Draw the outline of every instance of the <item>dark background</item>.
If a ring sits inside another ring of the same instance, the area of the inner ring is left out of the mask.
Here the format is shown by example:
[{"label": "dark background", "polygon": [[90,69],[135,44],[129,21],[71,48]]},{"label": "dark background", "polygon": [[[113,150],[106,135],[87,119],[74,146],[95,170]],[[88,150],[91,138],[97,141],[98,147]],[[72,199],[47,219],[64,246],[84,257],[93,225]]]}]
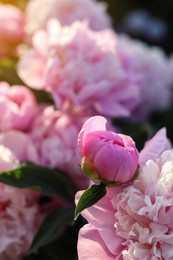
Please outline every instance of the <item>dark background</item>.
[{"label": "dark background", "polygon": [[[160,19],[164,22],[167,27],[168,30],[167,37],[160,43],[152,41],[152,39],[142,39],[149,43],[149,44],[158,45],[163,47],[167,53],[169,53],[173,52],[173,0],[119,0],[106,0],[107,3],[109,7],[108,10],[113,20],[113,23],[116,30],[119,30],[119,26],[121,25],[122,21],[126,16],[127,14],[133,10],[139,9],[143,9],[148,11],[152,18]],[[135,34],[135,38],[141,38],[136,36]],[[150,30],[150,27],[147,29]]]}]

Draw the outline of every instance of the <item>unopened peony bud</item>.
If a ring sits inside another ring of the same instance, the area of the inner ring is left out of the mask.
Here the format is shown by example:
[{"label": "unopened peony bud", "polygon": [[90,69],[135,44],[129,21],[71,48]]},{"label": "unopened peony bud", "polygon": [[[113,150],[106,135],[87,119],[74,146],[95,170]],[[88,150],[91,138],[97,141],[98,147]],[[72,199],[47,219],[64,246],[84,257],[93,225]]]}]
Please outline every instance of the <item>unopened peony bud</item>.
[{"label": "unopened peony bud", "polygon": [[96,116],[89,119],[84,125],[81,130],[79,134],[78,141],[78,145],[81,153],[83,157],[82,164],[82,169],[89,178],[94,179],[99,179],[106,184],[110,185],[111,184],[119,185],[127,182],[133,179],[135,176],[138,165],[138,152],[135,146],[135,144],[131,137],[121,134],[117,134],[111,131],[106,131],[105,124],[106,126],[106,119],[100,116]]}]

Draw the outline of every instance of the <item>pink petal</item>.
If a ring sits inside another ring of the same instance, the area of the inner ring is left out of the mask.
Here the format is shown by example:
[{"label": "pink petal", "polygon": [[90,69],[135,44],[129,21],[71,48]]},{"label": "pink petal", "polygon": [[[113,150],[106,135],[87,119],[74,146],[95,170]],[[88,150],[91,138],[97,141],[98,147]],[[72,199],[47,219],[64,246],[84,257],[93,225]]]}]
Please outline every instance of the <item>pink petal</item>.
[{"label": "pink petal", "polygon": [[38,32],[34,34],[32,41],[32,43],[35,48],[41,55],[46,56],[48,51],[48,41],[47,43],[48,38],[46,34],[43,30],[38,30],[40,31],[36,31]]},{"label": "pink petal", "polygon": [[97,110],[101,113],[105,113],[103,114],[115,117],[120,117],[118,116],[126,117],[130,115],[129,109],[127,109],[124,105],[118,104],[119,103],[114,101],[116,100],[109,100],[111,99],[103,101],[100,103],[96,103],[95,106]]},{"label": "pink petal", "polygon": [[84,153],[84,147],[85,141],[87,134],[98,130],[106,130],[106,124],[107,120],[104,117],[100,116],[95,116],[86,121],[81,130],[78,137],[78,146],[80,151],[83,156]]},{"label": "pink petal", "polygon": [[36,89],[41,89],[43,88],[45,79],[44,78],[44,65],[45,67],[44,57],[39,53],[34,50],[31,50],[23,56],[18,65],[18,73],[22,80],[28,85]]},{"label": "pink petal", "polygon": [[150,160],[154,160],[158,158],[164,151],[172,149],[172,148],[171,144],[169,140],[166,136],[166,128],[162,128],[157,132],[153,138],[146,142],[145,146],[140,153],[139,161],[139,165],[144,165],[150,158]]},{"label": "pink petal", "polygon": [[[111,188],[109,188],[109,193],[105,196],[93,206],[87,209],[82,212],[83,217],[87,219],[87,221],[97,229],[100,235],[104,241],[111,253],[115,254],[113,255],[118,255],[122,248],[122,244],[124,241],[123,239],[117,236],[116,235],[116,231],[114,227],[115,221],[116,223],[115,213],[115,209],[113,208],[111,200],[112,200],[112,196],[116,196],[114,195],[116,194],[112,195],[110,192]],[[81,191],[77,193],[76,197],[76,201],[79,199],[83,191]]]},{"label": "pink petal", "polygon": [[98,232],[91,224],[87,224],[80,230],[78,244],[78,252],[79,260],[106,260],[114,260],[115,258],[116,257],[112,255],[107,248],[104,242],[100,236]]}]

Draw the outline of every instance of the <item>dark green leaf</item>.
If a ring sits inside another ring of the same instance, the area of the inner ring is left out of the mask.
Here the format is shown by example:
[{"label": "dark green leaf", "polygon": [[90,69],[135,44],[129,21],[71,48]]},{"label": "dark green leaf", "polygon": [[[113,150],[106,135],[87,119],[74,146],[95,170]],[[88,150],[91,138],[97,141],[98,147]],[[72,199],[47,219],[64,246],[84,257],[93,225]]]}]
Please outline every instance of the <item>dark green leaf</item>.
[{"label": "dark green leaf", "polygon": [[32,90],[32,91],[34,94],[36,98],[38,103],[41,103],[54,104],[52,97],[50,94],[42,90]]},{"label": "dark green leaf", "polygon": [[[60,231],[60,233],[55,240],[50,243],[49,244],[42,247],[35,253],[35,252],[31,254],[24,257],[23,260],[41,260],[45,259],[50,260],[58,260],[56,259],[65,260],[77,260],[77,250],[76,246],[78,238],[78,235],[79,231],[84,224],[84,219],[81,217],[79,217],[78,220],[62,229],[63,232]],[[72,209],[73,211],[74,213],[74,209]]]},{"label": "dark green leaf", "polygon": [[77,219],[77,218],[80,213],[80,212],[89,207],[93,205],[103,197],[106,193],[106,185],[102,183],[98,184],[100,185],[93,185],[83,193],[76,207],[75,212],[75,219]]},{"label": "dark green leaf", "polygon": [[28,255],[30,256],[25,256],[21,259],[26,260],[35,260],[36,258],[32,255]]},{"label": "dark green leaf", "polygon": [[76,192],[75,186],[74,186],[72,181],[61,171],[55,170],[37,165],[28,162],[24,164],[19,168],[6,172],[0,173],[0,182],[17,187],[18,188],[30,188],[35,190],[36,191],[40,191],[43,195],[55,197],[58,197],[67,201],[69,201],[73,202],[73,195],[71,191]]},{"label": "dark green leaf", "polygon": [[74,209],[72,208],[67,208],[63,209],[57,209],[55,210],[46,217],[36,235],[33,241],[29,250],[29,254],[30,254],[37,251],[39,248],[48,244],[53,241],[57,237],[58,233],[64,225],[71,223],[73,220]]}]

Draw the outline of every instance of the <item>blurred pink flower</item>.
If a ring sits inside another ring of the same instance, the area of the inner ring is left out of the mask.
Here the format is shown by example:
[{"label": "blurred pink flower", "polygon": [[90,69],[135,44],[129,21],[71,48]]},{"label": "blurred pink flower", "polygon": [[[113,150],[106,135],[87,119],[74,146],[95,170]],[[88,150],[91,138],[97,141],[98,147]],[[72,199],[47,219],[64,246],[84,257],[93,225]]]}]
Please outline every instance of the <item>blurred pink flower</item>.
[{"label": "blurred pink flower", "polygon": [[17,160],[17,159],[13,153],[6,147],[4,145],[0,144],[0,172],[4,172],[9,170],[15,168],[19,167],[19,160]]},{"label": "blurred pink flower", "polygon": [[78,150],[77,145],[77,137],[82,125],[87,117],[79,113],[71,115],[55,110],[53,106],[49,106],[47,107],[41,107],[40,112],[33,125],[30,135],[33,142],[39,158],[39,163],[46,166],[53,168],[58,168],[66,172],[77,185],[81,188],[86,188],[88,185],[88,180],[82,172],[80,167],[81,157]]},{"label": "blurred pink flower", "polygon": [[[113,259],[136,260],[144,259],[148,260],[153,259],[164,259],[171,260],[173,257],[173,227],[172,223],[173,207],[173,177],[172,173],[173,161],[173,151],[168,146],[168,141],[165,135],[165,131],[161,130],[146,146],[148,153],[152,155],[152,159],[144,162],[144,149],[142,154],[143,162],[140,168],[139,175],[133,184],[119,187],[108,187],[106,196],[93,206],[83,211],[82,215],[90,222],[82,228],[79,235],[78,248],[79,260]],[[164,147],[169,150],[163,151],[163,148],[158,146],[159,138]],[[75,199],[78,200],[82,192],[79,192]],[[158,151],[154,157],[153,150]]]},{"label": "blurred pink flower", "polygon": [[[0,242],[0,259],[7,260],[21,260],[22,258],[27,252],[34,236],[43,218],[43,214],[40,212],[38,205],[38,193],[29,190],[23,189],[19,189],[0,183]],[[19,162],[13,153],[8,148],[1,144],[0,145],[0,172],[10,170],[19,166]]]},{"label": "blurred pink flower", "polygon": [[83,157],[81,166],[83,171],[89,178],[94,179],[98,179],[105,180],[111,182],[116,182],[125,183],[131,180],[135,174],[138,164],[138,152],[135,146],[135,144],[131,137],[121,134],[117,134],[111,131],[106,131],[106,118],[99,116],[95,116],[86,121],[81,130],[78,137],[78,146]]},{"label": "blurred pink flower", "polygon": [[30,128],[31,123],[34,118],[35,114],[36,116],[37,107],[35,98],[31,91],[27,88],[23,86],[19,86],[15,85],[11,87],[7,82],[0,82],[0,130],[2,131],[10,129],[27,130]]},{"label": "blurred pink flower", "polygon": [[22,132],[18,130],[7,130],[9,131],[1,132],[0,135],[0,145],[3,145],[9,149],[15,156],[18,160],[23,161],[31,161],[35,163],[39,163],[39,158],[37,152],[33,143],[32,140],[29,135]]},{"label": "blurred pink flower", "polygon": [[112,30],[108,30],[99,32],[95,32],[89,29],[86,23],[77,22],[68,27],[63,27],[55,20],[50,20],[47,26],[47,30],[41,30],[37,31],[33,38],[33,46],[21,59],[19,63],[18,70],[20,77],[31,87],[39,89],[43,89],[51,93],[58,108],[62,109],[67,108],[70,110],[75,106],[79,107],[84,110],[89,109],[111,116],[129,116],[130,112],[138,102],[138,89],[135,84],[131,84],[125,72],[120,63],[116,48],[116,38]]},{"label": "blurred pink flower", "polygon": [[30,0],[26,8],[26,30],[27,34],[32,35],[36,30],[45,28],[47,21],[51,18],[55,18],[59,20],[62,25],[69,25],[75,21],[79,20],[84,21],[84,20],[88,21],[90,27],[94,30],[101,30],[106,28],[111,27],[111,20],[108,14],[106,13],[107,9],[107,4],[102,2],[98,2],[94,0]]},{"label": "blurred pink flower", "polygon": [[119,54],[121,62],[127,74],[128,73],[132,83],[138,85],[140,93],[140,101],[138,106],[134,110],[132,114],[133,117],[139,120],[144,120],[151,112],[159,110],[163,110],[169,108],[171,101],[171,87],[173,80],[173,74],[171,70],[170,61],[164,52],[158,47],[150,47],[146,45],[146,44],[136,40],[130,39],[130,37],[123,35],[119,35],[117,38],[117,50]]},{"label": "blurred pink flower", "polygon": [[20,43],[21,43],[24,37],[24,16],[19,8],[9,4],[0,4],[0,53],[0,57],[7,56],[15,55],[15,47]]}]

